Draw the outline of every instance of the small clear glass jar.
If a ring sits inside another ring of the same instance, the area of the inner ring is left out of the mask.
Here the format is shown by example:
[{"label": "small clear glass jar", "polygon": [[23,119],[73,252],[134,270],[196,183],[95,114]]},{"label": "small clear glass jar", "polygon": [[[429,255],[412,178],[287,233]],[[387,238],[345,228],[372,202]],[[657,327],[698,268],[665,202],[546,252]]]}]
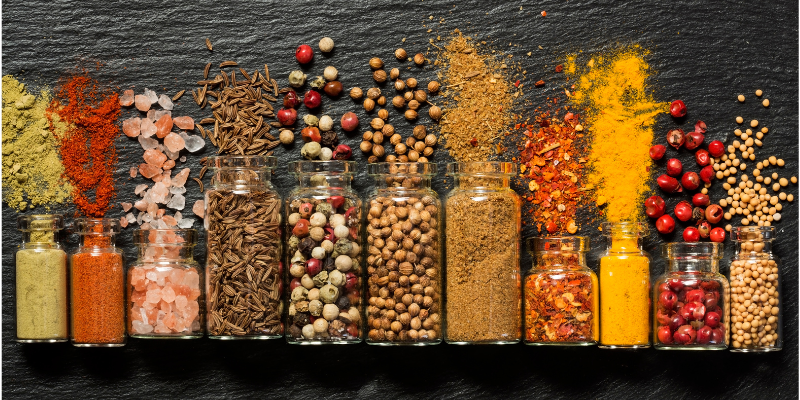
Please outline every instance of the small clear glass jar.
[{"label": "small clear glass jar", "polygon": [[539,237],[529,238],[527,242],[528,248],[534,259],[533,266],[524,279],[524,297],[525,343],[532,345],[584,346],[595,345],[599,338],[599,319],[598,282],[596,274],[586,265],[586,253],[589,249],[589,237]]},{"label": "small clear glass jar", "polygon": [[15,255],[15,283],[16,341],[24,343],[51,342],[65,342],[69,340],[68,277],[67,255],[60,245],[58,234],[64,228],[63,217],[57,214],[51,215],[23,215],[18,217],[17,226],[23,235],[23,241]]},{"label": "small clear glass jar", "polygon": [[727,279],[719,273],[719,262],[723,254],[723,243],[707,242],[677,242],[662,245],[662,254],[667,260],[666,272],[657,278],[654,284],[653,299],[653,341],[655,349],[700,350],[725,350],[728,344],[728,324],[730,287]]},{"label": "small clear glass jar", "polygon": [[293,344],[343,344],[360,343],[363,333],[363,305],[362,298],[364,265],[362,251],[363,241],[362,212],[363,203],[351,186],[356,163],[351,161],[297,161],[289,164],[289,170],[299,179],[299,186],[286,198],[287,244],[286,257],[288,288],[287,342]]},{"label": "small clear glass jar", "polygon": [[441,227],[442,205],[436,192],[431,189],[431,179],[437,173],[436,163],[376,163],[368,165],[368,171],[375,179],[376,189],[368,199],[365,211],[367,218],[367,308],[367,343],[382,345],[428,345],[441,343],[442,339]]},{"label": "small clear glass jar", "polygon": [[125,293],[125,276],[122,251],[115,247],[114,237],[121,231],[118,219],[100,218],[79,218],[74,221],[73,229],[81,236],[81,242],[76,252],[70,256],[71,272],[71,334],[72,344],[79,347],[120,347],[126,344]]},{"label": "small clear glass jar", "polygon": [[503,162],[467,162],[448,164],[448,174],[454,178],[454,187],[447,196],[445,202],[446,221],[445,226],[446,255],[445,288],[445,342],[453,344],[512,344],[521,340],[521,281],[519,263],[519,244],[521,224],[521,199],[510,187],[510,180],[516,173],[515,164]]},{"label": "small clear glass jar", "polygon": [[270,339],[283,337],[281,318],[283,307],[281,299],[282,292],[281,265],[281,198],[271,182],[272,172],[277,163],[275,157],[253,156],[221,156],[208,158],[206,164],[212,174],[211,187],[206,190],[204,226],[207,232],[206,291],[206,320],[209,339]]},{"label": "small clear glass jar", "polygon": [[778,351],[782,349],[782,310],[780,280],[780,261],[773,253],[772,243],[775,238],[775,226],[738,226],[731,231],[731,237],[735,247],[730,269],[731,303],[731,317],[730,338],[731,352],[761,352]]},{"label": "small clear glass jar", "polygon": [[203,277],[199,264],[193,259],[193,251],[197,241],[197,232],[192,229],[151,229],[134,231],[134,242],[139,248],[139,258],[128,270],[128,336],[139,338],[201,338],[204,332],[204,298],[201,284]]},{"label": "small clear glass jar", "polygon": [[642,249],[641,240],[647,233],[646,223],[624,222],[615,223],[607,222],[602,224],[602,231],[607,240],[608,247],[601,257],[599,274],[600,290],[600,337],[599,348],[626,348],[633,349],[650,347],[650,290],[649,255]]}]

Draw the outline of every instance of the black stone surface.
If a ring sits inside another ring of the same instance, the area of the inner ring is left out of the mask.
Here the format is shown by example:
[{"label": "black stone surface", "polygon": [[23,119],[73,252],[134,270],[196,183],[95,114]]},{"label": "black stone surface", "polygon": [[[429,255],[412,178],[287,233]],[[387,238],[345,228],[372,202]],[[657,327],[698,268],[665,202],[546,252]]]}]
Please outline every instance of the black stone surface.
[{"label": "black stone surface", "polygon": [[[6,1],[3,8],[3,74],[12,74],[28,84],[52,86],[80,65],[90,68],[92,76],[121,89],[133,88],[139,93],[147,87],[169,95],[194,87],[206,62],[237,61],[251,71],[266,64],[281,83],[295,66],[294,49],[300,42],[316,46],[322,36],[334,37],[337,49],[328,57],[318,52],[306,73],[318,75],[327,64],[338,67],[344,87],[372,87],[367,60],[376,55],[394,66],[393,50],[401,45],[412,54],[427,49],[428,40],[456,28],[510,52],[526,71],[527,97],[535,107],[567,84],[552,71],[568,53],[601,51],[636,42],[650,49],[656,99],[667,101],[681,97],[690,109],[685,128],[702,118],[711,128],[706,140],[732,138],[735,115],[759,119],[771,129],[758,158],[774,154],[786,159],[785,176],[796,175],[798,167],[798,7],[796,2],[613,1],[473,2],[410,1],[401,3],[367,2],[190,2]],[[3,394],[15,398],[240,398],[244,397],[297,398],[492,398],[796,398],[798,384],[798,211],[794,203],[784,210],[775,248],[783,263],[784,351],[763,355],[712,352],[610,351],[593,348],[549,349],[522,346],[464,347],[441,345],[429,348],[382,348],[364,345],[323,347],[288,346],[283,340],[249,342],[132,340],[122,349],[79,349],[68,345],[21,345],[13,342],[13,253],[21,238],[15,228],[16,213],[2,205],[3,270]],[[142,152],[136,141],[119,137],[118,201],[133,201],[133,188],[144,180],[128,178],[128,167],[139,163]],[[285,195],[295,183],[286,171],[285,162],[300,157],[299,147],[276,149],[282,165],[275,173],[275,183]],[[357,112],[364,128],[368,119],[362,108],[345,96],[333,102],[325,98],[323,111],[337,117],[349,109]],[[356,151],[360,166],[355,188],[364,196],[371,190],[363,156]],[[207,116],[186,96],[177,104],[173,115]],[[135,257],[130,227],[117,241],[129,260]],[[679,234],[663,238],[651,233],[645,245],[654,256],[663,240],[679,240]],[[596,225],[586,213],[581,232],[598,240]],[[435,75],[432,67],[410,69],[424,83]],[[394,113],[390,121],[407,137],[411,126]],[[752,94],[759,87],[773,103],[764,110]],[[665,115],[655,128],[659,136],[676,124]],[[450,188],[442,172],[434,187],[443,196]],[[203,154],[189,156],[188,166],[197,171],[199,156],[211,154],[210,142]],[[192,183],[188,183],[188,207],[201,196]],[[658,258],[652,264],[653,277],[663,272],[664,261]],[[356,149],[360,134],[349,134],[343,141]],[[734,101],[736,93],[748,94],[746,105]],[[542,90],[532,88],[538,78],[549,82]],[[592,266],[603,246],[595,240]],[[436,162],[448,162],[444,151],[437,151]],[[209,36],[215,49],[209,53],[203,42]],[[118,207],[107,216],[118,218],[123,214]],[[525,254],[521,266],[528,269],[531,259]],[[681,156],[686,166],[692,160],[686,151]],[[203,260],[202,243],[195,254]],[[73,214],[73,207],[56,211]],[[787,189],[797,197],[797,186]],[[105,64],[95,71],[95,61]],[[718,183],[711,193],[722,191]]]}]

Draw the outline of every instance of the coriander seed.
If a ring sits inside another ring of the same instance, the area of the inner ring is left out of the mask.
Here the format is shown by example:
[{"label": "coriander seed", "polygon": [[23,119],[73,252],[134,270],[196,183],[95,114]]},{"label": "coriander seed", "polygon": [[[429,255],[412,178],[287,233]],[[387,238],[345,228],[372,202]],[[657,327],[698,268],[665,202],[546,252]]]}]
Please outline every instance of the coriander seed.
[{"label": "coriander seed", "polygon": [[417,113],[415,110],[411,109],[405,111],[404,116],[407,120],[415,120],[417,117]]},{"label": "coriander seed", "polygon": [[403,96],[404,100],[409,101],[411,101],[413,98],[413,92],[409,91],[404,93],[403,92]]},{"label": "coriander seed", "polygon": [[428,90],[430,94],[434,94],[438,92],[440,88],[440,86],[439,82],[435,81],[432,81],[428,83]]},{"label": "coriander seed", "polygon": [[442,114],[441,113],[441,109],[437,106],[434,105],[429,108],[429,115],[432,119],[437,121],[441,118]]},{"label": "coriander seed", "polygon": [[423,125],[418,125],[414,127],[413,131],[413,135],[416,139],[421,140],[425,138],[427,133],[427,128]]},{"label": "coriander seed", "polygon": [[406,154],[407,150],[407,146],[406,145],[402,143],[399,143],[395,145],[394,150],[396,154],[401,155]]},{"label": "coriander seed", "polygon": [[401,91],[404,90],[406,85],[404,81],[399,79],[398,79],[394,81],[394,86],[397,91]]},{"label": "coriander seed", "polygon": [[386,104],[386,100],[385,96],[380,96],[376,101],[377,104],[381,106],[385,106]]},{"label": "coriander seed", "polygon": [[397,49],[396,49],[394,54],[397,59],[401,61],[405,60],[407,57],[407,53],[403,48],[399,48]]},{"label": "coriander seed", "polygon": [[382,130],[381,130],[385,138],[387,136],[391,137],[395,132],[395,131],[394,127],[390,124],[385,124]]},{"label": "coriander seed", "polygon": [[416,99],[419,103],[423,103],[427,101],[427,94],[425,91],[421,90],[416,90],[414,93],[415,101]]},{"label": "coriander seed", "polygon": [[395,134],[390,137],[390,143],[394,144],[392,145],[397,145],[401,143],[402,142],[402,138],[400,134]]},{"label": "coriander seed", "polygon": [[405,105],[405,101],[403,97],[398,95],[399,96],[395,96],[392,101],[393,106],[397,108],[403,108]]},{"label": "coriander seed", "polygon": [[389,75],[390,79],[395,80],[399,78],[399,75],[400,73],[398,68],[392,68],[390,71]]},{"label": "coriander seed", "polygon": [[374,109],[375,105],[375,101],[369,98],[368,98],[364,100],[363,105],[365,111],[370,112]]},{"label": "coriander seed", "polygon": [[410,102],[409,100],[408,107],[412,110],[416,110],[419,108],[420,104],[417,100],[411,100]]},{"label": "coriander seed", "polygon": [[382,144],[384,140],[384,136],[382,132],[378,131],[376,131],[375,133],[374,131],[373,137],[372,139],[375,144]]},{"label": "coriander seed", "polygon": [[384,70],[380,69],[377,70],[373,72],[373,78],[376,82],[380,83],[384,83],[387,79],[387,74]]},{"label": "coriander seed", "polygon": [[358,87],[353,87],[350,92],[350,97],[355,100],[361,99],[363,96],[363,90]]},{"label": "coriander seed", "polygon": [[425,144],[430,147],[434,146],[438,141],[438,138],[433,134],[427,134],[429,135],[425,136],[424,141]]},{"label": "coriander seed", "polygon": [[372,150],[373,144],[370,142],[365,140],[361,142],[360,146],[359,146],[361,151],[365,153],[370,153]]},{"label": "coriander seed", "polygon": [[376,87],[372,87],[374,88],[370,88],[367,92],[367,98],[374,100],[377,100],[381,95],[381,90]]},{"label": "coriander seed", "polygon": [[376,70],[382,68],[384,64],[382,60],[377,57],[373,58],[369,60],[369,65],[372,69]]},{"label": "coriander seed", "polygon": [[421,53],[417,53],[414,57],[414,59],[413,60],[416,65],[420,66],[424,64],[425,62],[425,58],[423,54]]},{"label": "coriander seed", "polygon": [[379,118],[373,118],[370,123],[370,125],[373,129],[378,130],[379,130],[384,126],[384,122],[383,119]]},{"label": "coriander seed", "polygon": [[385,155],[385,151],[383,146],[381,145],[375,145],[374,147],[373,145],[372,151],[373,155],[377,157],[382,157]]},{"label": "coriander seed", "polygon": [[410,89],[414,89],[417,87],[418,81],[414,78],[408,78],[406,81],[406,86],[410,88]]},{"label": "coriander seed", "polygon": [[389,115],[387,110],[385,109],[380,109],[378,112],[378,117],[384,121],[388,119]]}]

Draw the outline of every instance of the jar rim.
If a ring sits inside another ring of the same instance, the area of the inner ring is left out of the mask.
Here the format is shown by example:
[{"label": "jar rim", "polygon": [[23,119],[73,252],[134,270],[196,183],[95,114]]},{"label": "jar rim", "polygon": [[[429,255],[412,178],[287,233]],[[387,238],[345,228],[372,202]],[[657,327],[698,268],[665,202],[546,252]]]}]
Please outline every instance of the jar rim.
[{"label": "jar rim", "polygon": [[64,229],[64,217],[60,214],[32,214],[28,215],[21,215],[17,217],[17,229],[24,232],[39,231],[50,231],[48,230],[56,231]]},{"label": "jar rim", "polygon": [[730,234],[731,240],[736,242],[751,241],[770,241],[774,240],[776,230],[774,226],[738,226],[731,230]]},{"label": "jar rim", "polygon": [[530,237],[526,239],[526,243],[529,253],[548,252],[571,252],[588,252],[590,247],[590,238],[583,236],[554,236],[552,237]]},{"label": "jar rim", "polygon": [[76,218],[73,222],[73,230],[80,235],[113,235],[119,233],[121,230],[119,220],[111,218]]},{"label": "jar rim", "polygon": [[270,170],[275,168],[277,164],[277,158],[273,156],[268,156],[252,155],[248,156],[240,155],[234,156],[211,156],[206,158],[206,166],[210,169],[240,169],[244,168],[257,169],[265,169]]},{"label": "jar rim", "polygon": [[648,224],[641,222],[624,221],[622,222],[603,222],[601,225],[603,235],[609,237],[623,237],[638,238],[644,236],[648,233]]},{"label": "jar rim", "polygon": [[295,175],[316,174],[325,173],[339,175],[352,175],[355,173],[356,161],[333,160],[327,161],[315,160],[303,160],[290,162],[288,166],[289,172]]},{"label": "jar rim", "polygon": [[[196,245],[198,234],[196,229],[190,229],[138,229],[133,232],[133,243],[137,245],[145,245],[188,246],[192,246]],[[176,242],[164,241],[164,236],[170,236],[170,233],[176,237]]]},{"label": "jar rim", "polygon": [[510,162],[488,161],[473,161],[471,162],[455,162],[447,164],[447,175],[454,176],[468,175],[479,176],[512,176],[516,174],[517,170],[516,165]]},{"label": "jar rim", "polygon": [[436,163],[426,162],[381,162],[377,163],[368,164],[368,175],[378,176],[381,175],[398,175],[433,177],[438,171],[438,167]]},{"label": "jar rim", "polygon": [[717,242],[670,242],[670,243],[661,244],[662,256],[668,259],[675,258],[685,258],[689,257],[694,258],[707,258],[722,259],[724,252],[724,244]]}]

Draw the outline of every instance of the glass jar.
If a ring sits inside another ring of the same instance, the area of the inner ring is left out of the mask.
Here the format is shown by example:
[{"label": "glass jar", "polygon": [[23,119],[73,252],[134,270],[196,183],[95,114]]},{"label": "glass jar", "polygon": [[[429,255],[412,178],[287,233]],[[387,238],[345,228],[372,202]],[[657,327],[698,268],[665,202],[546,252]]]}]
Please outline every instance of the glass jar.
[{"label": "glass jar", "polygon": [[16,341],[24,343],[49,342],[65,342],[69,340],[68,328],[69,324],[68,303],[68,278],[67,255],[58,242],[58,232],[64,228],[62,215],[53,215],[24,215],[17,218],[17,226],[23,235],[23,241],[15,255],[15,269]]},{"label": "glass jar", "polygon": [[193,258],[193,251],[197,241],[197,232],[192,229],[150,229],[134,231],[134,242],[139,248],[139,256],[137,262],[128,269],[128,336],[140,338],[198,338],[203,336],[203,314],[199,312],[205,305],[200,284],[202,277],[199,265]]},{"label": "glass jar", "polygon": [[646,235],[647,227],[646,223],[625,222],[615,223],[607,222],[602,224],[602,231],[608,242],[608,247],[601,257],[599,277],[600,285],[600,348],[646,348],[650,346],[650,321],[649,317],[650,303],[650,291],[649,256],[641,247],[640,239]]},{"label": "glass jar", "polygon": [[474,343],[503,344],[518,343],[521,338],[521,283],[519,264],[519,238],[521,226],[521,199],[510,187],[510,180],[516,173],[515,164],[502,162],[468,162],[448,164],[448,174],[454,178],[454,187],[446,198],[446,221],[445,228],[446,254],[445,341],[454,344],[470,344]]},{"label": "glass jar", "polygon": [[205,215],[204,226],[207,232],[206,293],[207,312],[205,317],[209,337],[213,339],[266,339],[279,338],[284,334],[281,322],[282,309],[281,248],[281,217],[280,212],[281,198],[271,183],[271,174],[276,165],[275,157],[253,156],[220,156],[208,158],[206,164],[212,173],[211,186],[205,193]]},{"label": "glass jar", "polygon": [[731,350],[735,352],[765,352],[782,350],[782,314],[779,264],[780,260],[772,254],[772,243],[775,238],[775,226],[740,226],[731,231],[731,237],[735,245],[735,252],[730,268],[731,302],[731,317],[730,338]]},{"label": "glass jar", "polygon": [[442,297],[441,272],[441,214],[442,206],[438,196],[431,188],[431,179],[437,173],[436,163],[377,163],[368,165],[369,174],[375,178],[376,188],[368,200],[367,209],[367,284],[367,343],[385,345],[427,345],[440,343],[442,339],[441,324]]},{"label": "glass jar", "polygon": [[686,243],[666,243],[662,247],[662,253],[667,261],[666,272],[655,280],[653,295],[653,341],[655,349],[704,350],[725,350],[728,344],[728,321],[730,286],[727,279],[719,273],[719,262],[723,254],[723,243],[705,242]]},{"label": "glass jar", "polygon": [[114,236],[121,231],[118,219],[100,218],[79,218],[74,221],[74,229],[81,237],[79,248],[71,257],[71,336],[73,345],[81,347],[121,347],[126,343],[125,298],[125,278],[122,251],[115,247]]},{"label": "glass jar", "polygon": [[525,343],[533,345],[587,346],[596,344],[599,338],[599,302],[597,298],[598,280],[594,272],[588,268],[586,261],[586,253],[589,249],[589,237],[536,237],[527,239],[528,248],[534,258],[533,267],[526,275],[524,289]]},{"label": "glass jar", "polygon": [[288,291],[287,341],[292,344],[360,343],[363,331],[361,290],[363,283],[362,243],[363,233],[361,224],[362,201],[350,187],[356,164],[351,161],[299,161],[290,163],[289,170],[299,179],[299,185],[286,200],[286,212],[288,242],[286,255],[289,285]]}]

